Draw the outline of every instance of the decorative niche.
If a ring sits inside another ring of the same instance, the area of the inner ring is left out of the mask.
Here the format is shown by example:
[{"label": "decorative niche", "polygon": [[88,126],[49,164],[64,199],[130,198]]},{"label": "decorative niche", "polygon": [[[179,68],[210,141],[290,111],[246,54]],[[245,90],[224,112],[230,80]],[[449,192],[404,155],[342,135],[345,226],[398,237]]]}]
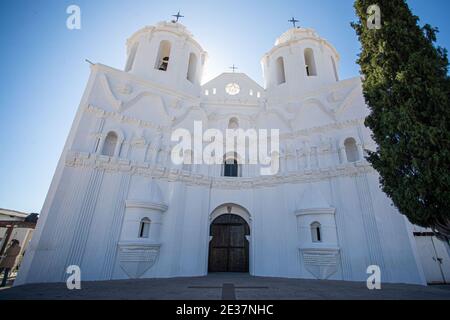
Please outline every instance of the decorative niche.
[{"label": "decorative niche", "polygon": [[168,210],[168,206],[164,202],[158,185],[153,180],[148,188],[144,188],[149,193],[127,201],[125,202],[125,212],[120,241],[118,245],[119,255],[119,264],[124,271],[131,279],[135,279],[139,278],[155,265],[159,256],[161,245],[161,231],[163,220],[163,214]]},{"label": "decorative niche", "polygon": [[295,213],[297,220],[297,225],[299,240],[299,250],[301,262],[306,270],[310,272],[316,279],[326,280],[338,272],[340,261],[340,250],[338,242],[335,215],[336,209],[330,206],[326,201],[318,189],[310,183],[307,187],[297,206]]}]

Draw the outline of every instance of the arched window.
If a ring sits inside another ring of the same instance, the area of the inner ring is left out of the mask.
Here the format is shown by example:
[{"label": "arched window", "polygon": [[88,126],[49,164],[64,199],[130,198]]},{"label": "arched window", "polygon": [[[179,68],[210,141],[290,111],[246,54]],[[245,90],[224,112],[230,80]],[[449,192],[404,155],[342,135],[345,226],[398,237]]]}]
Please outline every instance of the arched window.
[{"label": "arched window", "polygon": [[239,122],[237,118],[234,117],[229,120],[228,129],[231,129],[235,130],[239,128]]},{"label": "arched window", "polygon": [[239,168],[238,161],[235,159],[227,159],[229,160],[225,160],[224,169],[224,177],[238,177],[239,175]]},{"label": "arched window", "polygon": [[238,160],[237,154],[235,153],[234,155],[230,156],[225,156],[224,159],[224,163],[223,176],[226,177],[240,177],[241,172],[240,171],[240,166]]},{"label": "arched window", "polygon": [[193,83],[195,82],[196,73],[197,67],[197,56],[193,53],[191,53],[189,57],[188,71],[187,76],[187,80],[188,80]]},{"label": "arched window", "polygon": [[304,55],[306,71],[307,76],[317,76],[317,72],[316,65],[315,61],[314,54],[313,50],[310,48],[306,48],[308,49],[305,49]]},{"label": "arched window", "polygon": [[312,241],[313,243],[317,243],[322,242],[321,225],[319,222],[315,222],[311,224],[311,231]]},{"label": "arched window", "polygon": [[118,141],[118,137],[116,133],[112,131],[110,132],[109,132],[105,139],[102,151],[102,155],[112,157],[115,155],[115,151],[117,146]]},{"label": "arched window", "polygon": [[127,63],[125,67],[125,72],[129,72],[133,68],[134,62],[134,61],[136,58],[136,54],[139,44],[139,42],[135,42],[131,48],[130,53],[129,52]]},{"label": "arched window", "polygon": [[133,67],[139,43],[137,41],[132,47],[129,54],[127,63],[125,68],[125,72],[127,72],[131,71],[132,67]]},{"label": "arched window", "polygon": [[140,223],[139,234],[139,238],[149,238],[151,220],[147,218],[143,218]]},{"label": "arched window", "polygon": [[277,78],[277,84],[280,85],[286,82],[285,69],[284,63],[284,59],[281,57],[279,57],[276,62]]},{"label": "arched window", "polygon": [[171,43],[166,40],[162,40],[160,44],[156,61],[155,65],[155,69],[163,71],[167,71],[169,64],[171,49]]},{"label": "arched window", "polygon": [[335,61],[333,57],[331,57],[332,66],[333,68],[336,81],[339,81],[339,75],[338,77],[337,67]]},{"label": "arched window", "polygon": [[353,163],[351,162],[356,162],[360,160],[359,157],[358,148],[356,142],[354,138],[347,138],[344,143],[345,151],[347,159],[348,162]]}]

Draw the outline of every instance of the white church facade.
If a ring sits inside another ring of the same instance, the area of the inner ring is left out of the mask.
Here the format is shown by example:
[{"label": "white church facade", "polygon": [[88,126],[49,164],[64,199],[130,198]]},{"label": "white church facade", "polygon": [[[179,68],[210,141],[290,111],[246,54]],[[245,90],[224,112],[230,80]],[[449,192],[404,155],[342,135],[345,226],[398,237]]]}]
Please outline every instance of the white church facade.
[{"label": "white church facade", "polygon": [[[411,224],[395,208],[379,186],[377,173],[365,159],[365,150],[374,150],[376,146],[364,121],[369,112],[363,97],[360,77],[341,81],[338,76],[339,55],[335,48],[310,28],[292,28],[279,37],[274,47],[262,57],[265,86],[261,86],[244,74],[235,72],[225,73],[202,85],[202,75],[208,55],[181,23],[162,22],[138,31],[128,41],[128,61],[124,71],[99,64],[92,65],[92,71],[42,211],[38,226],[24,260],[16,284],[66,281],[66,267],[73,265],[81,267],[82,281],[203,276],[211,272],[247,272],[254,276],[365,281],[368,277],[367,268],[372,265],[380,266],[383,282],[426,284]],[[259,165],[242,163],[239,153],[228,154],[226,164],[211,165],[193,164],[176,165],[171,160],[171,133],[178,128],[193,130],[194,121],[201,121],[204,128],[278,129],[280,133],[280,171],[274,176],[261,176]]]}]

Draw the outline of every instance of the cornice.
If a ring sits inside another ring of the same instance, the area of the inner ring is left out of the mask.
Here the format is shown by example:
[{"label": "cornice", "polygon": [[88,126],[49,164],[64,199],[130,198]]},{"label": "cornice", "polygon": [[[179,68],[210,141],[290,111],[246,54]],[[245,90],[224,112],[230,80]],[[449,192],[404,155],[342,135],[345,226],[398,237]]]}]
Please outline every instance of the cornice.
[{"label": "cornice", "polygon": [[296,216],[300,216],[317,215],[334,215],[337,209],[330,207],[326,208],[320,208],[302,209],[298,210],[295,212]]},{"label": "cornice", "polygon": [[144,128],[151,128],[163,131],[164,130],[168,130],[172,127],[168,126],[162,126],[153,122],[141,120],[139,119],[126,116],[119,112],[113,111],[108,111],[90,104],[85,108],[86,112],[91,113],[98,117],[107,118],[113,118],[118,122],[133,125],[137,127]]},{"label": "cornice", "polygon": [[[169,132],[171,129],[173,124],[176,124],[177,118],[173,119],[176,121],[169,126],[162,126],[156,123],[126,116],[118,112],[105,110],[101,108],[90,104],[91,105],[86,106],[86,112],[90,112],[98,117],[111,118],[115,119],[117,122],[129,124],[141,128],[152,128],[164,132]],[[324,133],[335,130],[338,130],[350,127],[364,125],[365,118],[360,118],[341,122],[337,122],[322,126],[299,130],[292,132],[280,134],[280,139],[293,139],[302,138],[313,134]],[[271,110],[268,112],[278,112],[275,110]],[[246,117],[252,119],[251,115]],[[219,118],[224,116],[217,115]]]},{"label": "cornice", "polygon": [[157,243],[145,241],[137,242],[139,241],[121,241],[118,243],[118,247],[123,248],[140,248],[155,249],[159,249],[162,245],[161,243]]},{"label": "cornice", "polygon": [[[364,125],[365,121],[365,118],[361,118],[359,119],[347,120],[347,121],[331,123],[327,125],[309,128],[296,131],[292,134],[295,137],[307,136],[312,134],[323,133],[330,131],[343,129],[345,128],[352,127],[360,125]],[[282,137],[283,135],[279,136]]]},{"label": "cornice", "polygon": [[340,247],[325,244],[324,245],[310,246],[299,245],[299,250],[302,252],[314,252],[333,253],[337,253],[341,251]]},{"label": "cornice", "polygon": [[202,105],[206,107],[212,107],[210,108],[227,106],[234,107],[243,107],[258,108],[262,106],[262,100],[250,99],[230,99],[210,98],[203,98],[201,104]]},{"label": "cornice", "polygon": [[197,102],[200,100],[198,96],[189,95],[184,93],[162,85],[158,84],[125,71],[118,69],[98,63],[91,67],[92,68],[109,75],[115,76],[119,80],[126,81],[132,81],[144,87],[155,89],[159,90],[160,92],[179,99],[185,99]]},{"label": "cornice", "polygon": [[147,202],[141,201],[131,200],[127,200],[126,203],[126,208],[136,208],[141,209],[154,210],[162,212],[164,212],[168,210],[168,206],[166,204],[160,203]]},{"label": "cornice", "polygon": [[140,35],[151,34],[155,34],[159,32],[163,32],[170,33],[176,36],[185,41],[189,42],[197,48],[202,54],[206,53],[206,52],[194,37],[192,33],[183,25],[179,23],[175,23],[166,21],[162,21],[155,26],[147,26],[135,32],[131,37],[127,39],[126,44],[129,48],[134,42],[139,41]]},{"label": "cornice", "polygon": [[327,180],[338,177],[351,176],[357,176],[369,173],[376,173],[369,163],[364,161],[353,164],[342,165],[326,168],[293,172],[275,176],[260,176],[248,178],[238,178],[212,177],[199,174],[194,174],[180,170],[149,165],[149,163],[137,163],[122,159],[117,159],[80,152],[68,152],[66,159],[66,166],[76,168],[86,168],[99,170],[103,170],[114,173],[126,173],[132,175],[136,175],[163,180],[170,182],[183,182],[189,185],[202,186],[213,188],[229,190],[239,190],[274,187],[285,184],[290,184],[307,183]]}]

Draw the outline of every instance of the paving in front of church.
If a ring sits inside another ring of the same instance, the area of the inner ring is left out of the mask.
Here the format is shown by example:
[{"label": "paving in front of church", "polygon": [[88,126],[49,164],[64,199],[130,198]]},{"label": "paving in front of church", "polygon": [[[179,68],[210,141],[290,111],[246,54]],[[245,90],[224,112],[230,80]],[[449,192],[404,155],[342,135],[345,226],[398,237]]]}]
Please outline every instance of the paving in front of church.
[{"label": "paving in front of church", "polygon": [[431,286],[427,287],[397,284],[382,284],[382,290],[372,291],[368,290],[365,283],[334,281],[326,281],[268,278],[254,277],[244,274],[212,274],[206,277],[194,278],[159,279],[94,282],[84,282],[81,290],[69,291],[64,284],[28,285],[0,290],[0,300],[27,299],[66,299],[77,300],[81,299],[96,300],[102,299],[111,300],[121,299],[140,300],[325,300],[332,299],[336,300],[347,299],[353,300],[408,299],[441,299],[450,300],[450,286]]}]

